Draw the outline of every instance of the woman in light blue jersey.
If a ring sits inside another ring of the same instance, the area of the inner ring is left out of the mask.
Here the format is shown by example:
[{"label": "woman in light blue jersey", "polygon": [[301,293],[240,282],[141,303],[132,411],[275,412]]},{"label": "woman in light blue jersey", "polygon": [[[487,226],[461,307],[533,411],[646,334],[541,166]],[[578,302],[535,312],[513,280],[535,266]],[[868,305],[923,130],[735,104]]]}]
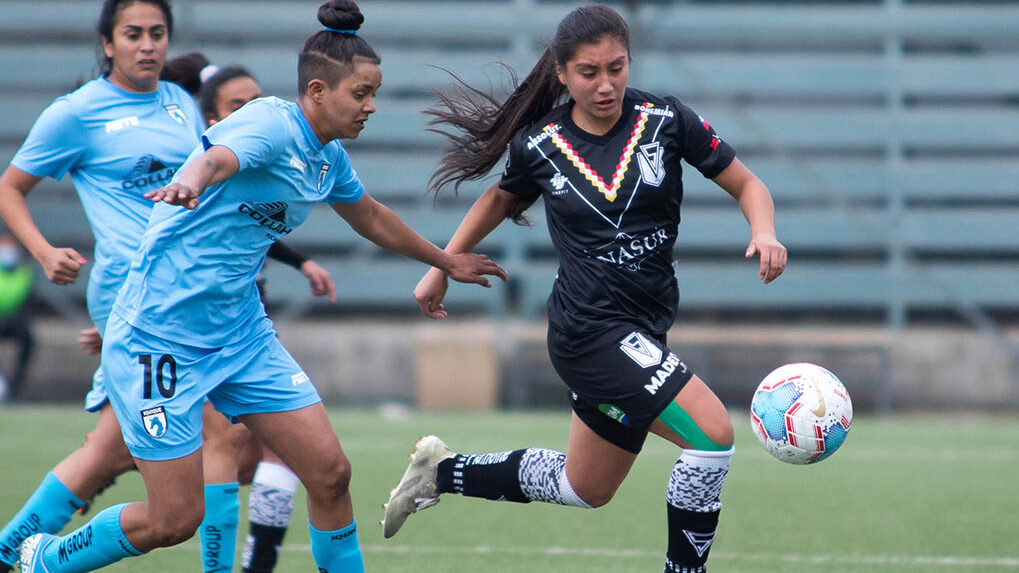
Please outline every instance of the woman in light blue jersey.
[{"label": "woman in light blue jersey", "polygon": [[[242,573],[271,573],[276,565],[280,548],[291,520],[299,478],[270,449],[261,447],[243,424],[233,424],[207,402],[203,414],[203,466],[205,482],[205,517],[199,529],[203,569],[207,572],[232,570],[239,515],[238,485],[251,485],[248,507],[249,529],[244,545]],[[177,57],[167,63],[162,77],[179,84],[195,96],[207,124],[213,126],[247,103],[262,96],[262,88],[248,69],[235,65],[220,68],[211,64],[203,54],[195,52]],[[312,294],[329,297],[334,304],[337,298],[330,274],[307,255],[279,240],[268,249],[268,257],[292,266],[307,277]],[[264,305],[265,301],[264,278],[261,274],[255,280]]]},{"label": "woman in light blue jersey", "polygon": [[364,571],[348,488],[351,469],[310,378],[279,343],[253,282],[270,245],[302,223],[316,203],[326,202],[359,233],[384,248],[440,268],[455,280],[490,285],[484,274],[506,278],[505,271],[486,257],[469,253],[448,255],[418,235],[389,210],[366,194],[338,138],[356,138],[375,109],[374,96],[381,83],[380,58],[356,31],[364,19],[354,1],[334,0],[319,8],[319,20],[326,28],[307,39],[298,63],[299,97],[296,103],[273,98],[257,99],[203,133],[202,142],[168,186],[145,194],[157,204],[110,317],[103,349],[102,372],[110,382],[110,400],[122,424],[124,438],[146,483],[147,502],[108,507],[82,528],[63,537],[41,534],[30,537],[20,549],[23,573],[92,571],[124,558],[182,542],[193,535],[202,518],[201,410],[207,396],[220,411],[237,418],[297,473],[307,491],[312,553],[319,569],[335,573]]},{"label": "woman in light blue jersey", "polygon": [[[95,250],[87,292],[88,309],[97,334],[101,334],[152,209],[144,194],[166,184],[199,140],[204,123],[190,95],[177,85],[158,81],[173,30],[173,15],[166,0],[105,0],[96,29],[102,45],[101,77],[54,101],[37,120],[27,138],[0,179],[0,217],[38,262],[50,281],[63,285],[76,281],[86,260],[78,251],[50,244],[35,225],[24,198],[43,177],[59,178],[69,173],[95,236]],[[101,374],[97,372],[85,407],[101,414],[89,442],[58,463],[18,514],[0,532],[0,571],[6,571],[17,559],[18,546],[29,533],[61,530],[73,513],[101,487],[133,465],[112,409],[108,404]]]}]

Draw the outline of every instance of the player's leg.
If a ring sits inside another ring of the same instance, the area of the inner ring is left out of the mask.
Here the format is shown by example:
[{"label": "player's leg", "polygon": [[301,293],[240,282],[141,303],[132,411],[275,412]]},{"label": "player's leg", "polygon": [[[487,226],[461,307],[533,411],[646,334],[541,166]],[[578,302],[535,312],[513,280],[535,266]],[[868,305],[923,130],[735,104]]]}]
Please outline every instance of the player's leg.
[{"label": "player's leg", "polygon": [[238,472],[239,458],[249,436],[247,429],[241,424],[233,424],[222,414],[216,411],[207,401],[203,409],[203,460],[205,504],[204,518],[199,530],[201,541],[201,560],[204,573],[232,571],[235,551],[239,517],[239,493]]},{"label": "player's leg", "polygon": [[261,448],[264,452],[264,457],[257,465],[249,497],[249,530],[242,558],[242,568],[244,573],[267,573],[272,571],[278,561],[278,554],[291,520],[294,508],[294,498],[299,481],[298,477],[270,448]]},{"label": "player's leg", "polygon": [[321,402],[292,411],[241,415],[241,419],[258,439],[298,475],[306,490],[311,538],[312,553],[319,568],[329,571],[355,572],[364,570],[363,560],[358,542],[349,489],[351,473],[350,463],[343,451]]},{"label": "player's leg", "polygon": [[470,454],[466,455],[453,453],[436,436],[428,436],[418,441],[411,455],[411,463],[384,508],[383,533],[388,538],[397,532],[410,514],[438,503],[440,494],[453,493],[492,500],[525,503],[533,501],[585,508],[599,507],[609,502],[628,473],[636,457],[636,453],[623,449],[599,436],[574,413],[571,422],[569,442],[566,453],[543,448],[529,448],[511,451]]},{"label": "player's leg", "polygon": [[21,571],[25,573],[80,573],[96,570],[128,557],[137,556],[157,548],[179,544],[193,536],[202,519],[203,506],[202,475],[202,456],[199,450],[183,457],[164,461],[135,460],[145,482],[147,497],[146,502],[115,505],[100,512],[87,524],[65,536],[42,534],[31,537],[23,544],[21,552]]},{"label": "player's leg", "polygon": [[720,494],[733,452],[733,429],[726,410],[720,400],[699,377],[694,375],[652,425],[651,431],[685,449],[671,472],[667,488],[668,548],[665,572],[680,571],[697,573],[703,571],[714,539],[721,507]]},{"label": "player's leg", "polygon": [[65,573],[94,570],[128,557],[181,542],[193,536],[202,520],[204,507],[201,443],[202,407],[206,394],[219,383],[218,373],[225,369],[221,359],[222,349],[203,349],[175,343],[133,328],[114,314],[106,326],[101,360],[103,378],[108,381],[110,403],[120,422],[124,441],[133,456],[145,482],[147,497],[146,502],[118,505],[99,512],[88,524],[66,536],[38,535],[26,540],[21,549],[21,568],[30,573],[46,571]]},{"label": "player's leg", "polygon": [[90,437],[84,444],[61,461],[46,477],[14,518],[0,530],[0,572],[9,570],[18,559],[18,547],[23,540],[36,533],[57,533],[69,522],[74,513],[96,494],[99,489],[106,486],[115,478],[133,467],[134,462],[124,444],[119,425],[111,407],[107,402],[100,410],[97,424]]}]

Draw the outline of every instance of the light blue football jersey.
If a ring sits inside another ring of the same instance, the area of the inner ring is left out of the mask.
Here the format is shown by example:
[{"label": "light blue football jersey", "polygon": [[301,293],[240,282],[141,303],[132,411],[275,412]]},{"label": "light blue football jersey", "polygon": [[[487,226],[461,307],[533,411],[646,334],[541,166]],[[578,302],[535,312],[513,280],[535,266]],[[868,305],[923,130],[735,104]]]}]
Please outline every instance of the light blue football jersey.
[{"label": "light blue football jersey", "polygon": [[103,77],[87,83],[74,92],[58,98],[43,111],[10,165],[32,175],[60,179],[69,172],[96,241],[87,293],[88,309],[93,321],[102,330],[117,293],[127,275],[130,261],[137,249],[153,204],[142,195],[166,184],[198,143],[204,124],[193,98],[176,84],[161,81],[153,93],[126,92]]},{"label": "light blue football jersey", "polygon": [[202,145],[191,154],[188,164],[212,145],[228,147],[239,160],[239,172],[227,180],[207,188],[194,211],[162,203],[153,209],[150,221],[131,266],[129,275],[113,309],[134,327],[164,339],[210,349],[230,345],[258,329],[271,328],[254,283],[271,244],[285,236],[305,220],[316,203],[352,203],[361,199],[365,191],[350,163],[349,156],[337,140],[322,146],[296,103],[268,96],[251,102],[202,134]]}]

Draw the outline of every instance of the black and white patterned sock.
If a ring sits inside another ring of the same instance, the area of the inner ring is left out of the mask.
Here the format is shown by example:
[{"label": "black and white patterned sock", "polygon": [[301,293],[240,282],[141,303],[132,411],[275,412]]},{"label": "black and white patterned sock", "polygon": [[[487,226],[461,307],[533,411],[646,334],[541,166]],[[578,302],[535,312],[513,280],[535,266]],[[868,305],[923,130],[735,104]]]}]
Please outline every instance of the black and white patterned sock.
[{"label": "black and white patterned sock", "polygon": [[460,493],[466,496],[522,503],[533,501],[590,508],[573,490],[566,477],[565,466],[565,453],[539,448],[530,448],[525,450],[469,455],[459,455],[440,462],[437,477],[439,493]]},{"label": "black and white patterned sock", "polygon": [[705,573],[710,548],[714,540],[721,506],[720,495],[734,449],[719,452],[687,450],[680,456],[670,476],[667,492],[668,531],[669,541],[665,573]]},{"label": "black and white patterned sock", "polygon": [[242,557],[242,569],[244,573],[269,573],[273,570],[278,560],[279,551],[292,517],[298,478],[289,468],[261,461],[256,472],[249,497],[249,516],[250,526]]}]

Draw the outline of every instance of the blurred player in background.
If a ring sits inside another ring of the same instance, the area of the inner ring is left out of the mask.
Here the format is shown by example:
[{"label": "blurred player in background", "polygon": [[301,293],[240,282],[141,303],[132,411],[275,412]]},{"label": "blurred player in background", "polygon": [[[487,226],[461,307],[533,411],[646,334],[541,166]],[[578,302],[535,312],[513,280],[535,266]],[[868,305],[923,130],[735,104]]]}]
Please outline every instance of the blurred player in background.
[{"label": "blurred player in background", "polygon": [[238,418],[298,474],[307,491],[312,554],[320,571],[364,571],[349,492],[350,468],[313,383],[281,345],[253,286],[269,246],[302,222],[317,202],[326,202],[359,233],[384,248],[440,268],[457,280],[490,286],[485,274],[507,277],[498,265],[483,255],[445,253],[411,230],[390,210],[365,193],[338,138],[356,138],[375,109],[374,98],[381,83],[380,58],[357,31],[364,19],[353,0],[334,0],[319,7],[319,20],[326,28],[308,37],[298,62],[298,102],[259,98],[205,131],[200,145],[168,186],[145,194],[157,203],[126,281],[118,294],[103,343],[103,373],[110,381],[110,399],[121,420],[125,440],[146,483],[147,502],[116,505],[99,512],[88,524],[65,536],[35,534],[22,544],[20,562],[23,573],[65,573],[91,571],[156,548],[175,545],[191,537],[202,521],[201,416],[206,396],[222,412]]},{"label": "blurred player in background", "polygon": [[[82,332],[82,344],[95,350],[110,314],[116,293],[123,282],[153,206],[143,195],[166,184],[200,139],[204,121],[189,94],[177,85],[158,81],[173,30],[173,14],[165,0],[106,0],[102,5],[97,30],[102,47],[101,76],[53,102],[37,120],[30,133],[0,179],[0,217],[41,266],[48,280],[62,286],[77,280],[85,258],[73,249],[52,246],[36,227],[24,198],[43,177],[61,178],[68,172],[86,212],[95,241],[95,255],[87,291],[88,312],[97,330]],[[8,571],[18,557],[18,546],[28,534],[60,531],[80,507],[113,478],[134,466],[107,398],[103,375],[97,370],[85,407],[100,414],[97,424],[86,444],[57,464],[14,518],[0,530],[0,571]]]},{"label": "blurred player in background", "polygon": [[18,345],[18,349],[15,367],[9,381],[0,374],[0,405],[7,400],[17,400],[27,378],[29,367],[35,346],[35,340],[33,324],[33,314],[30,307],[26,303],[30,297],[33,285],[33,271],[30,264],[23,260],[22,250],[12,235],[0,230],[0,339],[14,340]]},{"label": "blurred player in background", "polygon": [[[566,454],[541,448],[458,456],[433,435],[418,441],[407,470],[385,507],[384,536],[393,536],[411,513],[436,503],[443,492],[525,503],[537,501],[587,508],[608,504],[629,471],[650,431],[683,448],[667,485],[668,545],[665,572],[704,572],[721,507],[720,494],[733,451],[733,430],[724,405],[666,344],[666,333],[675,321],[678,298],[673,256],[682,197],[681,158],[738,200],[752,233],[745,257],[760,256],[759,278],[766,284],[783,273],[787,251],[775,238],[773,201],[765,185],[741,163],[707,123],[674,97],[661,97],[627,87],[630,58],[628,24],[611,7],[590,4],[572,11],[561,21],[550,46],[529,75],[504,103],[464,85],[459,93],[443,95],[433,125],[452,128],[448,135],[452,143],[433,179],[437,186],[483,177],[509,148],[502,179],[475,202],[446,248],[452,253],[470,250],[506,218],[518,219],[539,197],[544,199],[550,235],[561,265],[548,304],[548,350],[554,366],[567,385],[573,413]],[[430,270],[413,293],[424,313],[442,319],[447,281],[439,270]]]}]

